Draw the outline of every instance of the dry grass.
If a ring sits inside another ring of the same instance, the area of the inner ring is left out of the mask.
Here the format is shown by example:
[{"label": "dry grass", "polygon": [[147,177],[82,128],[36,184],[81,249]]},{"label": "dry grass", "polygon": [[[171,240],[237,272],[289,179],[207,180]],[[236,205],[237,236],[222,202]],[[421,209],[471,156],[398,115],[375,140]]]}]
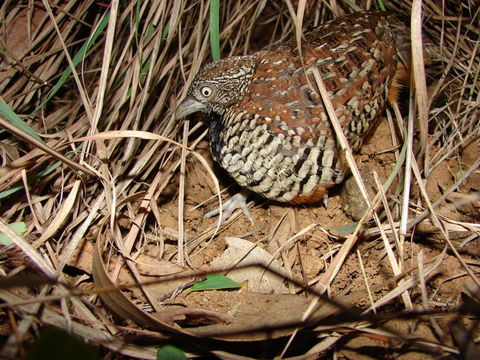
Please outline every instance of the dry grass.
[{"label": "dry grass", "polygon": [[[2,52],[0,75],[0,126],[9,132],[2,132],[0,180],[0,230],[15,244],[4,247],[3,279],[0,288],[3,348],[0,357],[12,358],[25,355],[25,345],[36,335],[38,326],[53,325],[126,357],[155,358],[156,346],[141,346],[120,336],[129,332],[153,341],[175,344],[193,353],[232,359],[239,354],[255,358],[254,353],[241,350],[227,342],[187,347],[181,335],[193,333],[145,313],[118,310],[124,305],[114,291],[114,286],[126,281],[121,272],[129,269],[128,283],[143,283],[138,258],[149,242],[158,244],[158,257],[182,269],[195,267],[190,257],[221,237],[235,217],[216,229],[186,223],[185,189],[191,164],[198,163],[220,194],[220,187],[205,152],[197,151],[206,133],[203,127],[174,119],[174,110],[201,65],[210,60],[210,1],[95,2],[66,0],[57,7],[45,0],[33,2],[5,1],[0,9],[0,48]],[[479,336],[468,331],[479,324],[465,324],[459,306],[441,306],[430,299],[429,279],[447,252],[457,258],[470,285],[466,293],[477,301],[465,313],[478,312],[478,261],[458,252],[467,243],[479,240],[479,190],[459,191],[468,179],[479,174],[480,159],[465,164],[461,153],[470,146],[480,147],[480,18],[478,2],[466,0],[454,7],[439,1],[385,3],[387,8],[411,18],[413,50],[413,89],[404,109],[392,108],[387,115],[393,131],[397,163],[386,183],[376,179],[378,195],[370,199],[367,190],[362,191],[370,207],[353,232],[325,258],[326,270],[321,276],[305,281],[318,296],[306,301],[302,321],[317,315],[304,342],[296,335],[305,323],[294,324],[283,336],[291,336],[288,345],[275,343],[274,355],[283,354],[290,345],[295,358],[340,352],[352,333],[389,344],[394,340],[427,353],[469,357]],[[245,54],[296,35],[299,42],[302,31],[351,10],[340,1],[221,1],[219,42],[222,56]],[[342,299],[352,301],[368,295],[369,306],[353,315],[337,304],[320,314],[316,303],[324,301],[341,268],[352,255],[361,266],[365,290]],[[388,292],[374,300],[375,285],[369,284],[360,252],[354,254],[361,230],[367,237],[380,237],[394,277]],[[441,253],[427,259],[422,251],[413,262],[406,263],[404,249],[423,225],[440,237]],[[455,182],[433,198],[427,188],[437,168],[456,162]],[[434,334],[432,338],[415,337],[390,326],[395,318],[426,322]],[[317,223],[291,235],[279,249],[277,257],[287,265],[300,237],[308,236]],[[441,49],[425,75],[420,31],[426,32]],[[163,330],[160,334],[111,317],[98,297],[99,292],[116,311],[140,324]],[[139,295],[149,307],[161,313],[163,305],[148,287],[141,287]],[[470,203],[478,213],[470,222],[449,215]],[[470,235],[461,246],[451,241],[452,233],[462,231]],[[454,317],[450,335],[436,322]],[[178,223],[174,226],[165,221],[173,203]],[[20,236],[6,225],[24,222],[26,229]],[[351,156],[352,171],[362,190],[363,180]],[[403,311],[388,314],[385,304],[397,304]],[[302,288],[299,281],[289,289],[299,293]],[[361,226],[373,219],[374,223],[366,232]],[[315,77],[317,86],[322,90],[321,77]],[[421,295],[412,297],[417,286]],[[369,8],[370,1],[358,7]],[[134,293],[137,285],[127,286]]]}]

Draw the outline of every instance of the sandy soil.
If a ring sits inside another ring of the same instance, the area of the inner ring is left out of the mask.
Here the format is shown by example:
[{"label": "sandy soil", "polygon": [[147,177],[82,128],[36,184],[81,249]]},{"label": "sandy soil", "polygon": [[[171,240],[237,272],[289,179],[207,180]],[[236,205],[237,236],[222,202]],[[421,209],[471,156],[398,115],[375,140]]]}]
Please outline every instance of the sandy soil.
[{"label": "sandy soil", "polygon": [[[363,214],[362,204],[357,203],[358,193],[352,178],[332,191],[326,207],[320,204],[312,206],[293,206],[254,199],[251,212],[255,220],[253,225],[242,214],[228,225],[224,226],[219,234],[190,248],[189,259],[191,265],[197,270],[209,271],[213,269],[212,263],[224,254],[228,247],[226,239],[230,237],[240,238],[264,249],[283,266],[286,272],[298,282],[307,285],[315,285],[344,241],[343,237],[333,236],[341,231],[340,227],[352,224],[355,213]],[[378,235],[363,236],[348,256],[327,292],[334,297],[365,291],[366,283],[372,290],[372,297],[375,302],[395,287],[393,272],[387,257],[382,240]],[[215,187],[202,165],[190,156],[187,168],[185,224],[187,239],[193,239],[214,224],[215,219],[204,219],[202,215],[218,205],[213,197]],[[369,142],[356,157],[363,178],[372,195],[376,193],[373,171],[383,183],[392,169],[395,161],[388,125],[382,122]],[[467,278],[463,269],[457,258],[448,252],[439,267],[428,277],[427,290],[430,303],[440,309],[460,303],[464,284]],[[403,250],[403,268],[407,273],[418,266],[418,254],[422,252],[426,265],[441,253],[445,245],[442,236],[430,226],[418,226],[412,237],[408,237]],[[250,288],[243,292],[216,291],[184,293],[178,297],[184,306],[228,314],[240,303],[247,301],[248,294],[257,290]],[[427,185],[429,195],[433,201],[456,181],[460,164],[464,166],[472,163],[479,153],[478,147],[473,144],[464,149],[459,158],[446,161],[435,168]],[[339,353],[344,359],[375,358],[372,354],[358,349],[385,346],[384,341],[360,336],[353,336],[343,345],[346,350]],[[436,339],[428,321],[391,320],[383,325],[405,334],[420,336],[432,340]],[[172,184],[169,192],[172,196],[159,205],[164,229],[176,229],[178,224],[177,211],[176,184]],[[447,206],[439,208],[439,213],[455,220],[474,223],[479,221],[478,204],[468,203],[457,209]],[[476,239],[459,248],[465,261],[478,265],[476,258],[480,252],[480,240]],[[460,195],[480,190],[480,174],[474,174],[460,189]],[[174,259],[176,251],[176,239],[165,237],[163,259]],[[211,163],[219,177],[222,187],[230,186],[225,199],[238,189],[220,169]],[[285,284],[266,292],[291,293],[304,298],[304,292],[297,286]],[[414,286],[409,293],[415,309],[419,309],[422,303],[420,287]],[[372,304],[367,296],[353,297],[351,304],[361,309],[366,309]],[[405,308],[398,296],[394,301],[382,307],[382,311],[398,311]],[[466,232],[452,232],[452,239],[457,246],[472,233]],[[408,359],[419,355],[418,349],[404,350],[401,358]],[[197,149],[209,160],[208,143],[203,141]],[[444,317],[438,321],[438,326],[448,334],[449,322]],[[412,202],[422,205],[418,197],[419,191],[415,186],[412,190]],[[292,236],[310,226],[310,230],[292,240]],[[359,254],[363,260],[366,278],[362,273],[359,261]],[[145,247],[157,255],[156,245],[150,244]],[[138,291],[134,297],[142,297]]]}]

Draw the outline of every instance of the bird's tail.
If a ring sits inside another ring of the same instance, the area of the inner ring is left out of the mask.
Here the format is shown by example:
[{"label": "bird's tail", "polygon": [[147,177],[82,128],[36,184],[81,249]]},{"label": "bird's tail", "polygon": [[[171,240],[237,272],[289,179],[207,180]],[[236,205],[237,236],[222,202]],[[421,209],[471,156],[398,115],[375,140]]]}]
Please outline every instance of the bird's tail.
[{"label": "bird's tail", "polygon": [[[391,104],[397,102],[399,93],[404,86],[408,86],[410,82],[411,70],[411,40],[410,33],[405,31],[405,26],[394,26],[392,31],[395,38],[397,53],[400,58],[397,66],[397,70],[393,79],[388,99]],[[424,35],[422,38],[423,53],[424,59],[424,64],[427,66],[439,58],[439,50],[437,45],[430,39]]]}]

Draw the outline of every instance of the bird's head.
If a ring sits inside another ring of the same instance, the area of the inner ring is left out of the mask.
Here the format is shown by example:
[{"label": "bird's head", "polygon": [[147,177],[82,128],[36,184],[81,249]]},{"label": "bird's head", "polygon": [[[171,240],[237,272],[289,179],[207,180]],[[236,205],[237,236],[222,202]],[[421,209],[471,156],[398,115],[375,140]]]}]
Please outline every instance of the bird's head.
[{"label": "bird's head", "polygon": [[191,84],[188,90],[186,99],[179,105],[176,111],[176,117],[181,118],[198,111],[223,115],[229,106],[242,98],[247,93],[251,78],[256,66],[256,57],[253,55],[237,56],[228,58],[207,64],[201,69]]}]

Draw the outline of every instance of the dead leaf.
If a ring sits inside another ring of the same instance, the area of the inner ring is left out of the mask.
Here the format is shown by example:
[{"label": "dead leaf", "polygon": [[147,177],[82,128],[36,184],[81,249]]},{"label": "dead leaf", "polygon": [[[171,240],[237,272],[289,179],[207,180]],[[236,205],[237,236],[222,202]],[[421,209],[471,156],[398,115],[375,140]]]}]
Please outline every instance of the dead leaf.
[{"label": "dead leaf", "polygon": [[288,289],[283,280],[273,273],[268,271],[268,268],[273,270],[281,274],[285,274],[285,271],[280,264],[270,253],[249,241],[234,237],[227,237],[226,240],[228,247],[220,257],[215,258],[212,262],[212,266],[217,270],[230,269],[234,267],[250,265],[263,265],[259,266],[243,267],[240,269],[229,270],[226,275],[234,281],[241,282],[248,280],[248,287],[250,291],[268,293],[288,293]]}]

